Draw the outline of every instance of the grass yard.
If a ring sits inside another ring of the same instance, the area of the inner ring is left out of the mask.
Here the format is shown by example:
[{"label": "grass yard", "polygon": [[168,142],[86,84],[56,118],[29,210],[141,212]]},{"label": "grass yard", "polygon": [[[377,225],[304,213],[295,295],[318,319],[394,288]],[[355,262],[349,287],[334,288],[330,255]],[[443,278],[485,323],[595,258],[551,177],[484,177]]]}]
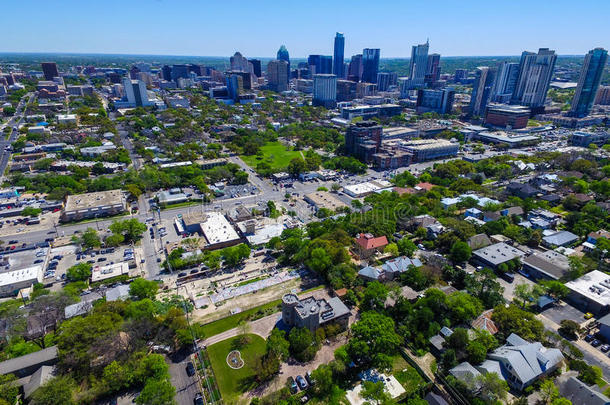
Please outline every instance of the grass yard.
[{"label": "grass yard", "polygon": [[241,155],[242,160],[248,164],[252,169],[256,169],[257,165],[262,162],[265,162],[269,164],[273,170],[286,168],[291,160],[294,158],[302,158],[301,152],[289,150],[280,142],[269,142],[260,148],[263,155],[262,157],[255,155]]},{"label": "grass yard", "polygon": [[280,309],[281,300],[278,299],[263,305],[252,308],[241,312],[212,322],[207,324],[203,325],[203,330],[206,337],[210,337],[231,329],[237,327],[240,322],[256,320],[279,311]]},{"label": "grass yard", "polygon": [[[281,298],[268,303],[248,309],[236,314],[225,317],[203,325],[203,331],[206,338],[216,335],[236,327],[243,321],[251,321],[259,319],[265,316],[271,315],[281,310]],[[324,285],[320,285],[301,292],[298,294],[303,294],[324,288]]]},{"label": "grass yard", "polygon": [[408,396],[418,391],[419,387],[425,385],[425,382],[416,369],[409,365],[401,355],[396,355],[393,360],[392,373],[397,380],[406,390]]},{"label": "grass yard", "polygon": [[[240,396],[252,388],[256,384],[253,380],[254,374],[252,367],[256,359],[264,354],[266,349],[266,343],[264,339],[257,335],[249,334],[250,342],[242,348],[236,347],[239,337],[228,339],[212,345],[207,349],[213,371],[225,405],[238,404]],[[236,348],[241,351],[241,357],[244,361],[244,366],[239,369],[233,369],[229,367],[226,361],[227,355]]]}]

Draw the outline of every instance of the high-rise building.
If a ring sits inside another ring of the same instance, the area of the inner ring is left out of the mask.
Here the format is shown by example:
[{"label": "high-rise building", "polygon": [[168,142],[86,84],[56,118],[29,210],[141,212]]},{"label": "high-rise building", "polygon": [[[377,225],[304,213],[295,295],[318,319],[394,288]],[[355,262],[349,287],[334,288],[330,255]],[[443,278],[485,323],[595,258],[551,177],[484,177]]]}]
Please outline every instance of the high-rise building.
[{"label": "high-rise building", "polygon": [[519,63],[504,62],[499,63],[493,91],[493,101],[503,103],[509,102],[515,89],[519,74]]},{"label": "high-rise building", "polygon": [[253,72],[256,77],[262,77],[261,61],[257,59],[251,59],[249,60],[253,67]]},{"label": "high-rise building", "polygon": [[416,109],[417,113],[435,112],[439,114],[449,114],[451,113],[456,91],[452,88],[447,88],[442,90],[424,89],[419,89],[417,92],[417,96]]},{"label": "high-rise building", "polygon": [[336,106],[337,90],[337,79],[336,75],[330,74],[315,74],[313,81],[313,93],[312,104],[315,106],[323,106],[327,108],[333,108]]},{"label": "high-rise building", "polygon": [[348,68],[348,74],[347,79],[353,81],[358,82],[362,79],[363,67],[363,54],[352,55]]},{"label": "high-rise building", "polygon": [[473,85],[473,89],[471,95],[469,115],[472,116],[482,116],[484,113],[491,96],[496,73],[494,69],[487,67],[478,67],[475,72],[475,81]]},{"label": "high-rise building", "polygon": [[337,101],[350,101],[356,98],[357,88],[357,82],[349,80],[337,80]]},{"label": "high-rise building", "polygon": [[337,32],[334,41],[334,46],[333,73],[339,78],[344,77],[344,55],[345,39],[343,33]]},{"label": "high-rise building", "polygon": [[136,80],[138,79],[138,75],[141,71],[140,70],[137,66],[133,65],[130,69],[129,74],[130,78],[134,80]]},{"label": "high-rise building", "polygon": [[268,84],[270,89],[279,92],[286,91],[288,88],[288,77],[289,73],[288,68],[288,62],[281,60],[271,60],[267,65],[267,76]]},{"label": "high-rise building", "polygon": [[231,71],[239,71],[243,72],[254,73],[253,65],[239,52],[235,52],[235,53],[230,59]]},{"label": "high-rise building", "polygon": [[54,77],[60,77],[56,62],[45,62],[41,63],[41,68],[42,68],[45,80],[50,81],[52,81]]},{"label": "high-rise building", "polygon": [[421,44],[413,46],[412,49],[410,64],[410,77],[413,86],[418,87],[423,86],[425,80],[425,76],[428,70],[428,56],[429,44],[427,41],[425,44]]},{"label": "high-rise building", "polygon": [[427,61],[427,68],[425,78],[425,82],[431,84],[435,84],[440,78],[441,71],[440,64],[440,54],[435,53],[428,55]]},{"label": "high-rise building", "polygon": [[198,64],[189,64],[188,67],[189,72],[193,73],[197,76],[204,76],[204,70],[202,66]]},{"label": "high-rise building", "polygon": [[596,97],[595,104],[602,105],[610,105],[610,86],[600,86]]},{"label": "high-rise building", "polygon": [[377,89],[380,91],[387,91],[391,84],[392,75],[390,73],[384,72],[380,72],[377,76]]},{"label": "high-rise building", "polygon": [[347,154],[354,156],[364,162],[372,162],[374,153],[377,153],[381,145],[382,135],[382,127],[374,121],[361,121],[349,126],[346,132],[345,139],[345,146]]},{"label": "high-rise building", "polygon": [[227,90],[229,97],[235,101],[239,100],[239,96],[243,91],[243,79],[241,75],[237,74],[232,74],[227,77]]},{"label": "high-rise building", "polygon": [[466,69],[456,69],[454,76],[454,80],[455,82],[459,82],[466,79],[468,76],[468,70]]},{"label": "high-rise building", "polygon": [[125,77],[123,80],[124,91],[127,98],[129,104],[138,107],[153,105],[148,99],[148,95],[145,83],[139,80],[132,80],[128,77]]},{"label": "high-rise building", "polygon": [[585,57],[580,74],[578,83],[571,106],[570,115],[574,117],[584,117],[589,114],[594,103],[608,55],[608,51],[602,48],[596,48],[589,51]]},{"label": "high-rise building", "polygon": [[332,73],[332,56],[318,55],[309,55],[308,62],[309,68],[312,74],[328,74]]},{"label": "high-rise building", "polygon": [[362,62],[363,66],[362,79],[363,82],[372,83],[376,83],[379,68],[380,52],[380,48],[364,48],[362,56]]},{"label": "high-rise building", "polygon": [[242,84],[241,88],[247,90],[251,90],[252,88],[252,77],[251,73],[242,71],[231,71],[227,72],[228,76],[235,75],[240,76],[242,79]]},{"label": "high-rise building", "polygon": [[171,69],[171,77],[172,81],[176,81],[180,78],[189,78],[189,69],[188,65],[184,64],[174,64]]},{"label": "high-rise building", "polygon": [[290,79],[290,71],[291,73],[290,66],[290,60],[289,53],[285,45],[281,45],[277,53],[277,60],[281,60],[287,62],[287,71],[286,82],[288,83]]},{"label": "high-rise building", "polygon": [[171,66],[167,65],[164,65],[161,70],[162,75],[162,79],[167,81],[171,81],[172,79],[172,70]]},{"label": "high-rise building", "polygon": [[523,51],[519,66],[519,74],[511,102],[514,104],[518,104],[531,107],[534,113],[544,107],[546,96],[553,72],[556,60],[556,56],[555,52],[546,48],[540,48],[537,54],[532,52]]}]

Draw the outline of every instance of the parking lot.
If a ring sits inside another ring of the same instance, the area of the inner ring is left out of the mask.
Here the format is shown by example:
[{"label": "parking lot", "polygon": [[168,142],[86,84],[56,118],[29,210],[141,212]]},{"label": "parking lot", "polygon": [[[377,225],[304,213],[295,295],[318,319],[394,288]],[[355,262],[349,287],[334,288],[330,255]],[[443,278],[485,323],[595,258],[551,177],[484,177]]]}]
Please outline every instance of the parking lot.
[{"label": "parking lot", "polygon": [[190,357],[188,353],[180,352],[173,354],[169,360],[169,370],[172,385],[176,388],[175,400],[180,405],[193,405],[195,396],[200,393],[200,389],[196,374],[191,376],[188,375],[186,369],[187,365],[190,361]]},{"label": "parking lot", "polygon": [[568,304],[563,302],[556,304],[550,308],[543,311],[542,314],[547,318],[551,320],[557,324],[560,324],[562,320],[566,319],[571,320],[580,324],[587,322],[584,316],[583,312]]}]

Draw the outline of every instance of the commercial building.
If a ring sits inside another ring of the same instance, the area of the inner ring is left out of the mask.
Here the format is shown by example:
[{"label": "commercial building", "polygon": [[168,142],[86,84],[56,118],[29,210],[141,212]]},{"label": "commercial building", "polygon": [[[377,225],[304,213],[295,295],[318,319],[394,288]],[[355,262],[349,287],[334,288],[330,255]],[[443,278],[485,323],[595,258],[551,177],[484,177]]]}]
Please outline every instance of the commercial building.
[{"label": "commercial building", "polygon": [[363,71],[363,54],[352,55],[348,68],[348,75],[347,79],[351,81],[358,82],[362,79]]},{"label": "commercial building", "polygon": [[418,136],[418,130],[413,128],[407,127],[390,127],[388,128],[383,128],[382,140],[401,139],[410,139]]},{"label": "commercial building", "polygon": [[377,80],[376,82],[378,91],[387,91],[390,86],[392,75],[391,73],[385,72],[379,72],[377,76]]},{"label": "commercial building", "polygon": [[251,74],[254,73],[254,69],[252,63],[239,52],[235,52],[235,54],[230,57],[230,65],[232,71],[237,71],[249,73]]},{"label": "commercial building", "polygon": [[537,54],[532,52],[523,51],[519,66],[519,75],[511,103],[525,105],[530,107],[534,110],[541,110],[545,103],[546,96],[554,69],[557,56],[554,51],[544,48],[540,48]]},{"label": "commercial building", "polygon": [[227,77],[226,81],[227,85],[227,90],[229,98],[235,101],[238,101],[240,95],[243,91],[244,88],[242,76],[236,74],[232,74]]},{"label": "commercial building", "polygon": [[574,280],[569,282],[564,285],[570,290],[568,297],[571,303],[581,310],[587,312],[591,312],[597,315],[602,315],[607,313],[610,308],[610,276],[607,274],[598,270],[594,270]]},{"label": "commercial building", "polygon": [[591,144],[595,144],[602,147],[605,143],[610,141],[610,132],[592,132],[576,131],[571,135],[570,140],[571,145],[576,146],[587,147]]},{"label": "commercial building", "polygon": [[104,280],[111,278],[120,276],[125,274],[129,274],[129,263],[126,261],[110,264],[103,266],[94,266],[92,270],[91,281],[94,282]]},{"label": "commercial building", "polygon": [[356,98],[357,92],[357,84],[359,84],[354,81],[348,80],[337,80],[337,101],[342,102],[346,101],[350,101]]},{"label": "commercial building", "polygon": [[511,129],[521,129],[527,127],[528,122],[531,112],[530,107],[516,105],[500,104],[489,104],[485,113],[485,123],[491,125]]},{"label": "commercial building", "polygon": [[391,188],[392,184],[384,180],[372,180],[374,181],[365,182],[352,185],[348,185],[343,187],[343,191],[348,195],[354,198],[359,198],[364,197],[375,192]]},{"label": "commercial building", "polygon": [[442,139],[423,139],[419,140],[399,141],[396,145],[401,149],[413,155],[412,162],[418,162],[456,156],[459,150],[459,144]]},{"label": "commercial building", "polygon": [[310,70],[312,74],[332,74],[332,56],[320,55],[309,55],[308,59],[308,63]]},{"label": "commercial building", "polygon": [[285,45],[281,45],[277,53],[277,60],[286,62],[287,66],[286,72],[287,70],[286,79],[286,83],[288,83],[290,79],[290,70],[291,72],[290,65],[290,60],[289,53]]},{"label": "commercial building", "polygon": [[469,115],[474,116],[482,116],[485,112],[488,103],[492,95],[496,71],[489,67],[478,67],[475,72],[475,80],[473,86],[469,108]]},{"label": "commercial building", "polygon": [[312,104],[315,106],[322,106],[328,108],[333,108],[336,106],[337,94],[337,77],[333,74],[315,74],[313,81],[313,93]]},{"label": "commercial building", "polygon": [[383,170],[394,169],[407,166],[411,164],[413,159],[413,155],[400,149],[396,147],[385,147],[384,145],[383,149],[373,155],[373,165],[378,169]]},{"label": "commercial building", "polygon": [[339,78],[343,78],[345,76],[344,71],[344,53],[345,41],[344,34],[337,32],[334,41],[334,48],[333,69],[332,73]]},{"label": "commercial building", "polygon": [[177,82],[179,78],[188,79],[189,77],[189,66],[185,64],[174,64],[171,68],[171,80],[175,82]]},{"label": "commercial building", "polygon": [[50,81],[52,81],[55,77],[59,77],[60,75],[57,66],[58,65],[54,62],[43,62],[42,61],[41,66],[45,80]]},{"label": "commercial building", "polygon": [[200,223],[201,230],[207,242],[206,249],[217,249],[238,244],[243,241],[242,239],[230,223],[221,212],[207,212],[204,221]]},{"label": "commercial building", "polygon": [[472,261],[477,264],[496,270],[500,265],[516,258],[520,258],[524,256],[524,252],[505,243],[501,242],[476,250],[472,254]]},{"label": "commercial building", "polygon": [[334,212],[340,209],[348,207],[344,202],[340,200],[333,194],[329,192],[325,191],[317,191],[305,195],[304,200],[310,204],[315,208],[316,212],[322,208],[327,209]]},{"label": "commercial building", "polygon": [[522,259],[522,264],[523,270],[529,274],[529,276],[535,279],[552,280],[558,280],[566,276],[570,268],[568,257],[552,250],[541,252],[537,252]]},{"label": "commercial building", "polygon": [[419,115],[419,113],[434,112],[440,114],[449,114],[451,113],[455,96],[455,91],[452,87],[440,90],[426,89],[419,89],[417,93],[416,110]]},{"label": "commercial building", "polygon": [[270,89],[274,91],[281,92],[288,90],[289,70],[289,62],[282,60],[271,60],[267,65],[267,75],[268,85]]},{"label": "commercial building", "polygon": [[585,57],[582,69],[580,73],[578,84],[573,98],[569,115],[576,117],[584,117],[588,115],[592,109],[606,63],[608,55],[608,51],[602,48],[596,48],[589,51]]},{"label": "commercial building", "polygon": [[125,212],[127,206],[126,199],[122,191],[118,189],[114,190],[73,195],[66,196],[66,201],[62,211],[61,218],[61,222],[67,222],[85,219],[98,218],[115,215]]},{"label": "commercial building", "polygon": [[382,104],[378,105],[360,105],[341,107],[341,117],[345,119],[352,119],[355,117],[362,117],[366,120],[375,117],[390,117],[401,114],[403,109],[400,105],[394,104]]},{"label": "commercial building", "polygon": [[499,144],[507,144],[511,148],[533,145],[540,142],[541,139],[537,136],[524,134],[510,135],[504,132],[497,131],[499,132],[479,132],[470,134],[468,138],[469,141],[476,140],[486,143]]},{"label": "commercial building", "polygon": [[0,271],[0,297],[6,297],[15,295],[22,289],[31,287],[34,283],[41,283],[43,280],[43,269],[41,265],[37,265],[29,267],[14,270]]},{"label": "commercial building", "polygon": [[347,328],[351,312],[339,298],[335,297],[328,300],[324,299],[317,299],[312,296],[300,300],[296,294],[287,294],[282,297],[282,320],[287,326],[292,327],[307,328],[313,333],[319,328],[327,325],[336,324],[343,329]]},{"label": "commercial building", "polygon": [[380,49],[376,48],[372,49],[368,48],[363,49],[362,60],[363,69],[362,74],[362,81],[369,83],[376,83],[379,67],[380,53]]}]

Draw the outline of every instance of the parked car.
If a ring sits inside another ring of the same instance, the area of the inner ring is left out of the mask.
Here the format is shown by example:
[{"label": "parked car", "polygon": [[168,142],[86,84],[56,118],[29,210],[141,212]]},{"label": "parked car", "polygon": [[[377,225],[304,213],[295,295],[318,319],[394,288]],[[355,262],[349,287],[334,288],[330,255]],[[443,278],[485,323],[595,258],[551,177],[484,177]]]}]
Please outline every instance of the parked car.
[{"label": "parked car", "polygon": [[293,377],[291,376],[289,376],[287,381],[289,389],[292,394],[296,394],[298,391],[298,387]]},{"label": "parked car", "polygon": [[597,339],[594,339],[591,343],[591,344],[593,347],[597,347],[601,345],[601,341]]},{"label": "parked car", "polygon": [[313,386],[315,383],[311,375],[311,372],[308,371],[305,375],[305,378],[309,385]]},{"label": "parked car", "polygon": [[609,351],[610,349],[610,345],[606,344],[603,344],[600,348],[601,351],[605,353]]},{"label": "parked car", "polygon": [[182,272],[178,274],[178,277],[183,277],[187,276],[187,273],[183,272]]},{"label": "parked car", "polygon": [[186,367],[186,371],[188,376],[192,376],[195,374],[195,370],[194,366],[192,362],[188,362]]},{"label": "parked car", "polygon": [[299,374],[296,378],[296,382],[298,383],[300,389],[303,390],[307,389],[308,388],[308,384],[306,380],[300,375]]},{"label": "parked car", "polygon": [[584,318],[588,320],[589,319],[591,319],[594,315],[590,312],[588,312],[584,314]]},{"label": "parked car", "polygon": [[594,336],[593,334],[589,334],[585,336],[584,340],[587,342],[592,342],[590,341],[594,340]]},{"label": "parked car", "polygon": [[197,393],[195,397],[193,401],[194,401],[194,405],[204,405],[204,403],[203,398],[201,393]]}]

